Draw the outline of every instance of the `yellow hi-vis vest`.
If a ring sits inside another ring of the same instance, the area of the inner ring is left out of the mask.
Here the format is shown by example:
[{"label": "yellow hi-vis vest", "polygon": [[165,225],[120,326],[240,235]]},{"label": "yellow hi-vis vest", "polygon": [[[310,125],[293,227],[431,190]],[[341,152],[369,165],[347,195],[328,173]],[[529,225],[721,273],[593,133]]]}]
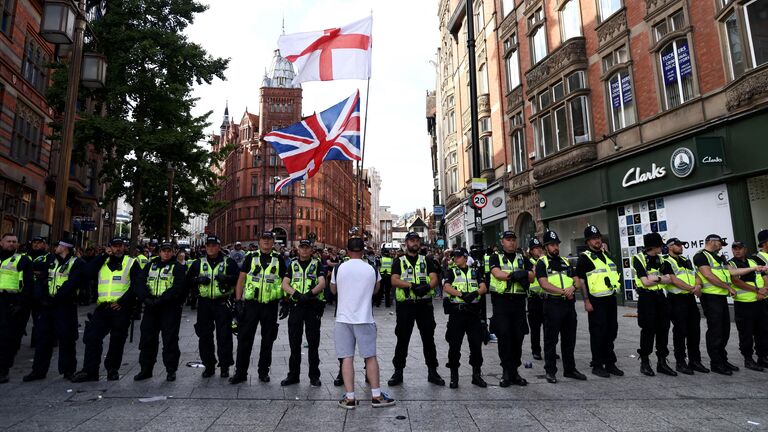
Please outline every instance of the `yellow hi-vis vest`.
[{"label": "yellow hi-vis vest", "polygon": [[[529,295],[539,295],[544,294],[544,290],[543,289],[540,285],[538,278],[534,277],[534,281],[530,284],[529,291]],[[535,269],[536,264],[538,260],[533,258],[534,257],[530,257],[529,260]]]},{"label": "yellow hi-vis vest", "polygon": [[[647,276],[660,276],[660,272],[659,269],[648,269],[645,254],[641,252],[633,256],[633,258],[637,258],[640,263],[646,271]],[[651,291],[655,291],[660,290],[663,288],[661,283],[648,287],[646,287],[642,282],[641,278],[637,274],[633,266],[634,279],[637,289],[641,289]]]},{"label": "yellow hi-vis vest", "polygon": [[[511,286],[509,290],[507,290],[507,280],[498,279],[491,273],[489,268],[490,279],[490,283],[492,291],[501,294],[526,294],[525,290],[521,284],[515,281]],[[508,273],[512,273],[518,270],[525,270],[523,258],[522,254],[517,254],[514,260],[510,261],[502,252],[497,253],[501,271]],[[488,263],[490,259],[488,256]]]},{"label": "yellow hi-vis vest", "polygon": [[[569,274],[567,270],[570,268],[570,263],[565,257],[559,257],[565,267],[566,271],[556,271],[552,269],[549,257],[545,255],[538,259],[543,262],[547,270],[547,281],[559,289],[565,289],[573,286],[573,279]],[[563,294],[555,294],[548,292],[545,293],[549,296],[556,297],[563,297]]]},{"label": "yellow hi-vis vest", "polygon": [[[400,259],[401,272],[400,277],[401,280],[415,285],[424,283],[429,284],[431,279],[428,274],[426,256],[419,255],[415,266],[412,266],[406,257],[408,256],[404,254]],[[421,297],[417,297],[410,289],[406,296],[406,289],[402,288],[397,288],[395,297],[398,302],[409,300],[422,299],[428,299],[434,297],[434,289],[430,289],[428,293]]]},{"label": "yellow hi-vis vest", "polygon": [[[717,278],[726,284],[731,285],[731,277],[727,265],[721,263],[715,260],[709,252],[705,250],[700,251],[707,259],[712,272]],[[717,295],[727,295],[729,294],[727,290],[712,284],[701,272],[698,272],[700,278],[702,282],[702,287],[701,292],[703,293]]]},{"label": "yellow hi-vis vest", "polygon": [[381,260],[380,274],[383,275],[387,275],[391,274],[393,262],[393,259],[390,257],[382,257]]},{"label": "yellow hi-vis vest", "polygon": [[97,304],[99,304],[118,301],[128,290],[131,282],[130,277],[130,272],[135,260],[127,256],[123,256],[120,270],[113,271],[109,269],[106,261],[102,266],[98,274],[98,293]]},{"label": "yellow hi-vis vest", "polygon": [[[734,297],[734,301],[741,302],[757,302],[757,293],[750,291],[745,290],[738,287],[733,283],[732,286],[736,292],[736,296]],[[763,288],[765,284],[762,276],[759,272],[755,276],[755,282],[745,282],[749,285],[758,289]],[[748,265],[751,267],[757,266],[757,263],[751,259],[747,259]],[[735,263],[731,259],[730,264],[736,267]]]},{"label": "yellow hi-vis vest", "polygon": [[588,250],[583,253],[593,264],[595,268],[591,271],[586,273],[589,295],[596,297],[607,297],[615,294],[619,287],[620,277],[615,264],[605,253],[603,255],[606,261],[604,263],[596,254]]},{"label": "yellow hi-vis vest", "polygon": [[484,271],[486,275],[489,274],[490,274],[490,259],[491,255],[489,254],[484,254],[483,259]]},{"label": "yellow hi-vis vest", "polygon": [[286,294],[282,289],[282,281],[279,275],[279,258],[275,253],[270,254],[271,259],[269,265],[265,268],[261,268],[260,262],[261,252],[257,251],[252,255],[251,266],[246,277],[244,292],[244,300],[255,300],[261,303],[266,303],[280,299]]},{"label": "yellow hi-vis vest", "polygon": [[225,292],[221,292],[218,281],[215,278],[216,275],[225,273],[226,271],[227,260],[225,256],[222,261],[213,266],[211,264],[208,260],[207,256],[199,259],[199,271],[198,276],[206,276],[212,281],[206,285],[199,284],[199,297],[211,299],[215,299],[229,296],[232,292],[231,288]]},{"label": "yellow hi-vis vest", "polygon": [[768,265],[768,253],[766,252],[760,251],[756,253],[763,261],[766,264],[764,265]]},{"label": "yellow hi-vis vest", "polygon": [[[468,267],[466,271],[461,269],[458,267],[454,267],[450,269],[454,274],[454,279],[451,285],[452,287],[461,293],[471,293],[479,290],[479,283],[477,279],[477,271]],[[449,295],[448,298],[453,303],[464,303],[464,300],[458,296]],[[480,300],[478,296],[472,303],[473,304],[478,303]]]},{"label": "yellow hi-vis vest", "polygon": [[48,274],[48,291],[50,296],[52,297],[56,295],[61,287],[69,278],[71,269],[78,258],[74,256],[70,256],[66,262],[59,264],[59,260],[54,257],[53,265],[49,267]]},{"label": "yellow hi-vis vest", "polygon": [[16,253],[0,263],[0,292],[20,293],[23,287],[23,280],[22,273],[19,269],[19,263],[22,257],[20,253]]},{"label": "yellow hi-vis vest", "polygon": [[[679,266],[676,260],[670,256],[661,256],[662,262],[666,262],[670,264],[672,270],[676,277],[685,283],[691,286],[695,286],[696,280],[696,272],[683,266]],[[661,284],[662,288],[666,290],[670,294],[693,294],[689,291],[680,289],[673,284]],[[687,261],[687,258],[680,256],[683,260]]]},{"label": "yellow hi-vis vest", "polygon": [[173,272],[176,263],[172,261],[168,264],[160,268],[160,262],[155,261],[150,263],[150,267],[148,272],[147,283],[148,291],[152,297],[159,297],[173,286],[174,280]]},{"label": "yellow hi-vis vest", "polygon": [[143,254],[139,254],[136,258],[136,260],[138,263],[141,269],[143,269],[146,265],[146,264],[150,262],[150,258],[147,257]]},{"label": "yellow hi-vis vest", "polygon": [[[291,263],[292,271],[292,275],[290,285],[293,289],[303,294],[308,292],[317,285],[318,276],[319,262],[317,259],[311,259],[305,270],[303,269],[298,259],[294,259]],[[321,291],[316,298],[321,301],[324,301],[324,293]]]}]

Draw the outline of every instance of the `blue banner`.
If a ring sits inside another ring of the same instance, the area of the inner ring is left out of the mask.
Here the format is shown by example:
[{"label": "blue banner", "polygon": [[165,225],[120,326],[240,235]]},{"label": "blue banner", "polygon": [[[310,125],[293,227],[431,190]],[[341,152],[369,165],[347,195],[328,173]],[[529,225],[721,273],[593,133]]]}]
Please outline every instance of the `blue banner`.
[{"label": "blue banner", "polygon": [[617,76],[610,81],[610,92],[611,100],[613,108],[620,108],[621,104],[619,84],[619,76]]},{"label": "blue banner", "polygon": [[677,53],[680,75],[681,77],[688,76],[692,74],[692,66],[690,60],[690,55],[688,47],[687,42],[678,43]]},{"label": "blue banner", "polygon": [[631,103],[633,99],[630,78],[628,73],[623,74],[619,73],[609,82],[610,88],[610,95],[613,108],[620,108],[623,100],[624,105]]},{"label": "blue banner", "polygon": [[663,71],[663,75],[665,86],[676,82],[677,80],[675,54],[674,50],[666,54],[661,56],[662,67]]},{"label": "blue banner", "polygon": [[621,84],[622,98],[625,105],[631,103],[633,99],[630,78],[628,73],[621,77]]},{"label": "blue banner", "polygon": [[[665,86],[677,82],[677,74],[679,68],[679,75],[682,77],[688,76],[692,74],[692,67],[690,57],[690,53],[687,41],[682,41],[676,44],[677,48],[676,52],[673,50],[661,57]],[[675,54],[677,54],[677,60],[675,55]]]}]

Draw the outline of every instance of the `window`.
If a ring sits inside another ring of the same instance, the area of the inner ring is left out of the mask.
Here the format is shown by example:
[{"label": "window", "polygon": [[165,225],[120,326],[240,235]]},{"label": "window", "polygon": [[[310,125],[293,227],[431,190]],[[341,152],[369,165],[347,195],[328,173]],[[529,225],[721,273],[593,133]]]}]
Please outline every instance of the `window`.
[{"label": "window", "polygon": [[618,64],[622,64],[628,62],[628,52],[626,46],[621,46],[612,52],[607,56],[603,58],[603,71],[606,72],[614,66]]},{"label": "window", "polygon": [[611,130],[615,131],[635,123],[636,119],[635,114],[632,86],[628,70],[623,70],[610,77],[607,83],[607,89],[606,93],[609,95],[608,102],[610,104],[611,120]]},{"label": "window", "polygon": [[747,31],[753,66],[756,67],[768,62],[768,25],[765,23],[768,18],[768,0],[753,0],[745,5],[745,15],[747,26]]},{"label": "window", "polygon": [[251,196],[255,196],[258,195],[259,188],[258,187],[258,177],[256,176],[252,176],[251,179]]},{"label": "window", "polygon": [[25,43],[24,55],[22,63],[21,75],[31,86],[43,94],[47,86],[48,79],[47,68],[46,66],[49,61],[48,57],[41,47],[33,37],[27,35]]},{"label": "window", "polygon": [[521,83],[519,64],[519,59],[517,39],[515,34],[513,34],[504,41],[504,50],[506,54],[505,59],[505,74],[507,89],[507,93],[518,87]]},{"label": "window", "polygon": [[728,44],[728,53],[730,60],[730,68],[731,78],[734,79],[740,76],[744,73],[746,66],[737,19],[736,12],[734,11],[729,14],[724,21],[726,36]]},{"label": "window", "polygon": [[481,34],[485,26],[484,15],[484,11],[483,2],[479,2],[475,6],[475,31],[476,35]]},{"label": "window", "polygon": [[458,170],[456,166],[448,170],[448,179],[449,193],[452,194],[458,192]]},{"label": "window", "polygon": [[571,115],[571,120],[574,144],[589,141],[590,137],[589,133],[588,116],[588,102],[586,96],[580,96],[573,100],[569,103]]},{"label": "window", "polygon": [[511,12],[514,10],[514,6],[515,0],[502,0],[502,16],[505,17]]},{"label": "window", "polygon": [[488,94],[489,90],[487,68],[485,64],[480,66],[478,73],[478,93],[481,95]]},{"label": "window", "polygon": [[11,157],[21,162],[39,162],[42,137],[42,129],[43,121],[42,117],[36,114],[30,109],[17,101],[16,113],[13,130],[11,148]]},{"label": "window", "polygon": [[545,26],[541,26],[535,30],[530,37],[531,43],[532,60],[535,65],[542,60],[547,54],[547,49],[545,32],[546,30]]},{"label": "window", "polygon": [[582,36],[581,29],[581,22],[579,0],[568,0],[560,11],[560,17],[562,37],[562,41],[565,41],[571,38]]},{"label": "window", "polygon": [[622,7],[621,0],[598,0],[599,4],[600,15],[601,21],[604,21],[616,12]]},{"label": "window", "polygon": [[744,2],[744,6],[739,6],[737,2],[722,2],[721,7],[729,9],[723,15],[721,22],[723,37],[726,48],[725,56],[730,79],[740,78],[748,70],[760,66],[768,61],[768,28],[766,21],[768,14],[768,0],[752,0]]},{"label": "window", "polygon": [[270,186],[269,187],[270,192],[274,194],[277,180],[275,176],[270,176],[269,183]]},{"label": "window", "polygon": [[676,107],[689,100],[694,96],[694,86],[692,68],[692,62],[687,39],[683,38],[672,41],[661,50],[659,54],[661,73],[664,89],[664,104],[666,109],[670,109]]},{"label": "window", "polygon": [[487,135],[480,138],[480,146],[481,170],[489,169],[493,169],[493,152],[492,135]]},{"label": "window", "polygon": [[686,22],[684,13],[683,13],[682,9],[676,11],[657,24],[653,26],[654,32],[655,40],[658,41],[668,34],[668,33],[683,29]]},{"label": "window", "polygon": [[[532,100],[532,105],[538,107],[531,120],[534,127],[534,134],[537,156],[542,158],[563,150],[569,146],[590,140],[588,109],[588,99],[584,92],[584,71],[578,71],[554,83],[538,95],[536,100]],[[520,143],[522,147],[519,151],[513,148],[513,159],[518,152],[524,156],[524,143]],[[519,162],[512,160],[516,165]]]},{"label": "window", "polygon": [[260,162],[261,158],[259,154],[254,152],[252,155],[252,167],[258,167]]},{"label": "window", "polygon": [[305,197],[306,195],[306,180],[301,180],[300,183],[299,192],[299,196],[301,197]]},{"label": "window", "polygon": [[269,154],[269,166],[275,166],[277,162],[277,156],[273,148],[270,146],[268,150]]},{"label": "window", "polygon": [[86,180],[85,178],[86,192],[87,194],[94,195],[96,191],[97,179],[97,169],[95,161],[91,161],[87,163],[85,168]]},{"label": "window", "polygon": [[14,4],[14,0],[2,0],[3,4],[2,19],[0,22],[0,31],[5,34],[9,36],[11,31],[13,16]]},{"label": "window", "polygon": [[522,113],[516,113],[510,120],[512,130],[511,134],[512,152],[512,172],[515,174],[519,174],[526,170],[527,166],[526,160],[527,156],[526,148],[523,136],[523,132]]},{"label": "window", "polygon": [[451,134],[455,132],[455,110],[451,110],[447,113],[446,118],[446,130],[447,134]]}]

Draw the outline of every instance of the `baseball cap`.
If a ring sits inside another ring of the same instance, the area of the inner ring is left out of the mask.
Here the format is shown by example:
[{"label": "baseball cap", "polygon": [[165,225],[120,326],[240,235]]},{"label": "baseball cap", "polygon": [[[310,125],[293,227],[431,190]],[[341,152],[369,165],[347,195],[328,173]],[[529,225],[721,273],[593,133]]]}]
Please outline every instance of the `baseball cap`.
[{"label": "baseball cap", "polygon": [[452,255],[455,257],[467,257],[469,256],[469,252],[465,249],[467,248],[459,248],[454,250]]},{"label": "baseball cap", "polygon": [[205,244],[220,244],[221,242],[219,238],[216,236],[214,235],[210,235],[206,237]]},{"label": "baseball cap", "polygon": [[164,242],[159,245],[159,249],[161,250],[166,249],[173,249],[173,244],[170,242]]},{"label": "baseball cap", "polygon": [[673,237],[666,241],[666,246],[677,245],[684,245],[684,244],[679,238]]},{"label": "baseball cap", "polygon": [[420,239],[420,235],[416,232],[410,231],[412,232],[407,233],[407,234],[405,237],[406,241],[407,240],[415,238]]},{"label": "baseball cap", "polygon": [[725,240],[725,239],[720,236],[716,234],[711,234],[707,236],[705,240],[706,242],[713,241],[717,240],[718,241],[723,245],[721,246],[727,246],[728,244]]},{"label": "baseball cap", "polygon": [[235,246],[239,245],[242,246],[242,243],[238,241],[236,243],[235,241]]},{"label": "baseball cap", "polygon": [[347,248],[349,251],[358,252],[362,251],[365,249],[365,245],[364,240],[360,237],[352,237],[348,239],[347,244]]},{"label": "baseball cap", "polygon": [[731,243],[732,248],[745,248],[746,246],[744,242],[740,241],[735,241]]},{"label": "baseball cap", "polygon": [[121,245],[125,244],[123,238],[119,237],[115,237],[111,239],[109,243],[110,246],[117,245]]},{"label": "baseball cap", "polygon": [[32,242],[40,242],[47,243],[46,239],[44,237],[40,236],[36,236],[31,239]]},{"label": "baseball cap", "polygon": [[301,247],[303,246],[308,247],[312,244],[310,240],[304,239],[302,240],[300,240],[299,245]]},{"label": "baseball cap", "polygon": [[502,233],[501,238],[517,238],[517,237],[514,231],[510,230],[507,230]]},{"label": "baseball cap", "polygon": [[274,234],[270,231],[264,231],[266,232],[262,232],[260,236],[260,239],[274,239]]}]

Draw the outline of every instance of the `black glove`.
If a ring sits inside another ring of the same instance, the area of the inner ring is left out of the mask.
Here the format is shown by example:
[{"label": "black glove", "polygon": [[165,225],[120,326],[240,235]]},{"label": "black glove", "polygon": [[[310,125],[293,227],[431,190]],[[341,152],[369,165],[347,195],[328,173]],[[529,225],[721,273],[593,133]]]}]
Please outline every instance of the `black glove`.
[{"label": "black glove", "polygon": [[150,307],[154,306],[158,303],[159,299],[158,299],[148,296],[144,298],[143,302],[145,306]]},{"label": "black glove", "polygon": [[473,291],[475,292],[466,293],[462,293],[461,297],[464,302],[467,303],[471,303],[478,298],[479,295],[477,291]]},{"label": "black glove", "polygon": [[200,285],[207,285],[211,283],[211,279],[207,276],[199,276],[197,279],[197,283]]},{"label": "black glove", "polygon": [[524,270],[517,270],[512,273],[512,275],[511,279],[519,283],[527,282],[528,280],[529,275],[528,271]]},{"label": "black glove", "polygon": [[215,280],[220,284],[228,284],[229,282],[229,276],[223,273],[219,273],[215,276]]},{"label": "black glove", "polygon": [[290,310],[290,304],[286,302],[281,302],[281,308],[280,306],[279,316],[278,316],[280,320],[287,318],[289,314]]},{"label": "black glove", "polygon": [[234,304],[234,307],[235,315],[238,321],[243,321],[245,317],[245,313],[246,311],[245,306],[245,302],[242,300],[236,300]]},{"label": "black glove", "polygon": [[430,290],[430,288],[428,284],[417,284],[411,288],[412,292],[418,297],[422,297],[426,295],[427,295]]}]

